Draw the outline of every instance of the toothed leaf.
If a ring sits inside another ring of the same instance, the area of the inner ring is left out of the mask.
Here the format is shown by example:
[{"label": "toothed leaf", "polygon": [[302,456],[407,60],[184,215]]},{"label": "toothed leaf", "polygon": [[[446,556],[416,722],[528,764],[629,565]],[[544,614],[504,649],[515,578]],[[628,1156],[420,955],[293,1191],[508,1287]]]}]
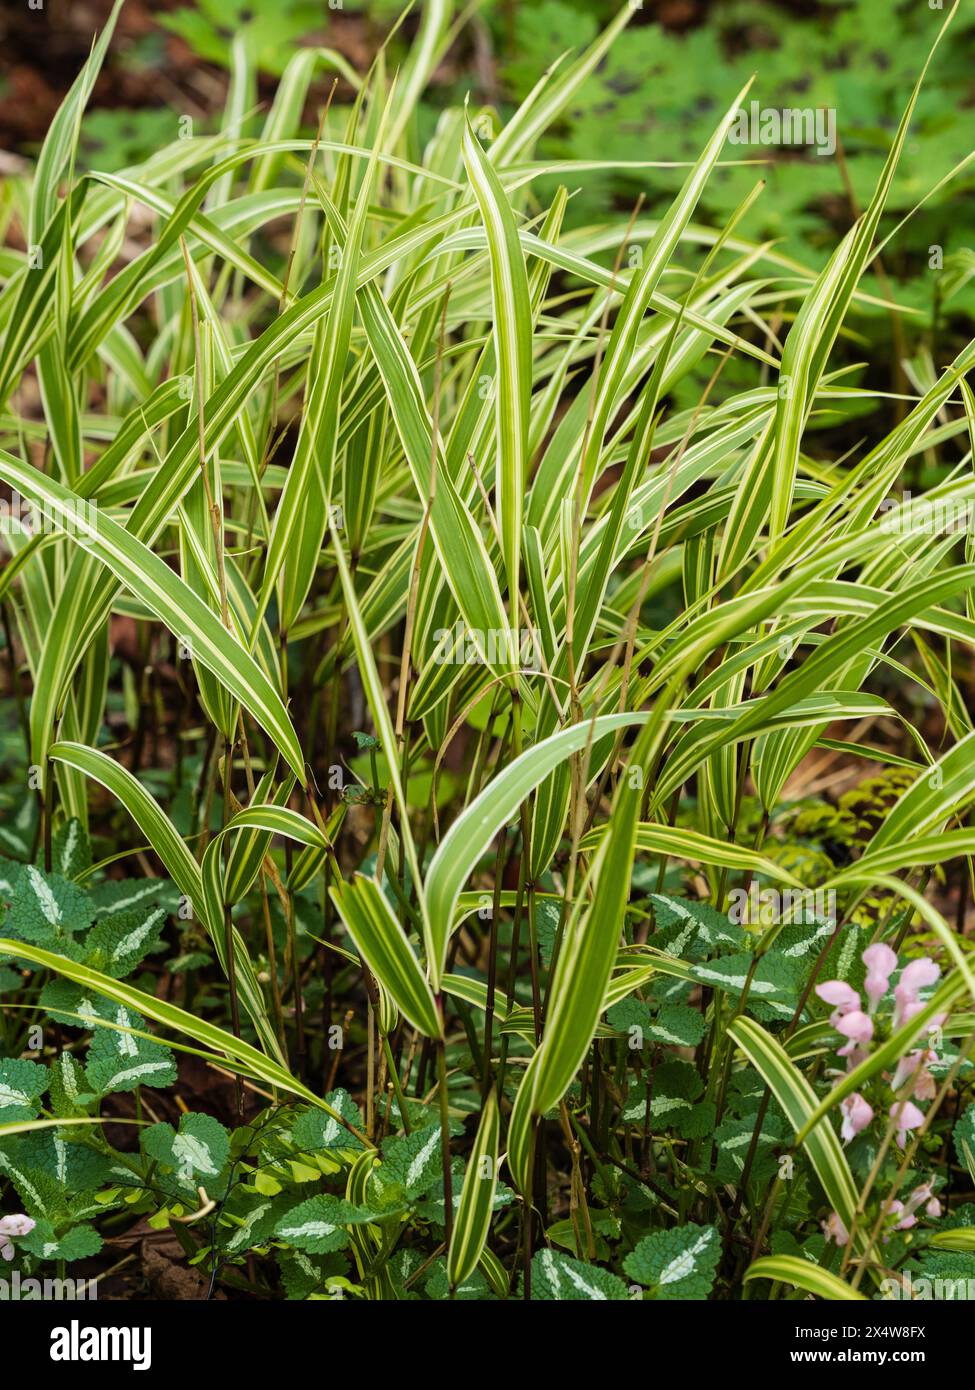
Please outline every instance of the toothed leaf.
[{"label": "toothed leaf", "polygon": [[655,1232],[643,1238],[624,1261],[624,1269],[628,1276],[649,1289],[653,1298],[664,1301],[675,1300],[705,1300],[711,1291],[721,1251],[721,1244],[716,1228],[688,1224],[671,1230]]}]

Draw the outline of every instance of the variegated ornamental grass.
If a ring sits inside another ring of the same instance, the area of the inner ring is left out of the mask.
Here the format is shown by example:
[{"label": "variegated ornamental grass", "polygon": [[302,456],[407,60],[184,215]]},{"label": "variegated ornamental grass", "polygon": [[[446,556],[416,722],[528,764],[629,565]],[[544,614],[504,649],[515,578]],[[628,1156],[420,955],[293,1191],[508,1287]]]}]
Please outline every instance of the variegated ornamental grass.
[{"label": "variegated ornamental grass", "polygon": [[[932,892],[942,864],[969,862],[975,761],[964,692],[975,636],[975,547],[935,518],[975,500],[975,401],[967,382],[975,343],[912,371],[916,392],[896,407],[864,384],[849,351],[864,309],[902,314],[874,280],[885,211],[926,65],[869,200],[818,274],[701,217],[701,198],[724,159],[741,92],[664,213],[567,227],[571,189],[588,171],[538,162],[535,148],[632,17],[629,5],[588,50],[564,57],[506,122],[470,105],[447,111],[421,148],[414,108],[458,20],[446,0],[425,8],[408,65],[393,78],[382,51],[304,138],[300,118],[312,80],[336,65],[329,51],[296,51],[266,112],[251,115],[255,75],[238,43],[223,133],[179,139],[121,175],[75,170],[79,125],[113,30],[110,21],[55,119],[31,176],[7,182],[0,322],[0,478],[35,518],[7,525],[0,595],[21,671],[30,828],[0,867],[7,1060],[0,1066],[0,1184],[27,1204],[62,1261],[96,1252],[98,1211],[45,1206],[47,1135],[75,1127],[68,1158],[110,1159],[93,1107],[175,1067],[175,1051],[201,1053],[268,1107],[231,1136],[212,1115],[156,1124],[103,1182],[101,1206],[187,1216],[203,1200],[220,1202],[204,1258],[273,1297],[278,1276],[252,1271],[275,1258],[289,1296],[619,1298],[806,1296],[859,1299],[929,1248],[969,1261],[975,1138],[966,1100],[975,1023],[971,944]],[[774,830],[795,772],[821,749],[898,771],[901,795],[848,861],[814,877]],[[872,1000],[868,1044],[845,1065],[816,988],[829,977],[870,993],[859,957],[871,940],[941,969],[912,1012]],[[166,776],[147,759],[140,699],[158,701],[162,686],[123,684],[139,736],[121,739],[110,637],[119,618],[135,621],[143,660],[180,668],[153,726]],[[205,1003],[129,980],[166,921],[205,978]],[[775,894],[815,888],[837,911],[736,923],[731,905],[758,884]],[[889,1077],[908,1054],[933,1090],[901,1159]],[[88,1065],[26,1033],[37,1008],[77,1035]],[[941,466],[930,489],[890,505],[921,456]],[[941,741],[910,721],[914,688],[944,717]],[[929,1229],[895,1219],[911,1188],[929,1193]],[[118,923],[121,866],[133,891],[155,914]],[[902,733],[890,750],[856,741],[865,720]],[[866,431],[852,450],[822,446],[862,414]],[[873,1127],[841,1132],[853,1096]]]}]

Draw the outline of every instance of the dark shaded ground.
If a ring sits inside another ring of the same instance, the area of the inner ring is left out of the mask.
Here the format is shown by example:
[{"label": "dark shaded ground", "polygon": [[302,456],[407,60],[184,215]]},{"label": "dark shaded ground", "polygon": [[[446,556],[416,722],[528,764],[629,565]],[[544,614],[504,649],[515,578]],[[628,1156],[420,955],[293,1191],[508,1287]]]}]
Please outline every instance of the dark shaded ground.
[{"label": "dark shaded ground", "polygon": [[[28,9],[27,0],[10,0],[0,14],[0,151],[25,156],[36,151],[59,104],[89,54],[93,37],[111,12],[112,0],[45,0],[43,10]],[[192,0],[125,0],[112,44],[88,108],[93,111],[175,109],[202,118],[220,110],[226,86],[226,71],[202,60],[183,39],[159,24],[160,16],[186,7]],[[372,19],[368,3],[359,14],[347,9],[332,12],[322,0],[322,26],[302,41],[332,46],[362,72],[369,64],[390,24],[388,17]],[[632,23],[658,23],[678,33],[702,23],[717,0],[644,0]],[[492,55],[468,31],[443,65],[437,80],[450,81],[463,71],[477,76],[487,96],[497,96]],[[790,0],[786,7],[793,16],[814,13],[818,6],[805,0]],[[502,29],[517,7],[511,0],[499,6]],[[407,40],[419,22],[411,14],[400,31]],[[261,77],[261,96],[273,94],[275,78]],[[323,79],[311,90],[320,97],[330,83]]]}]

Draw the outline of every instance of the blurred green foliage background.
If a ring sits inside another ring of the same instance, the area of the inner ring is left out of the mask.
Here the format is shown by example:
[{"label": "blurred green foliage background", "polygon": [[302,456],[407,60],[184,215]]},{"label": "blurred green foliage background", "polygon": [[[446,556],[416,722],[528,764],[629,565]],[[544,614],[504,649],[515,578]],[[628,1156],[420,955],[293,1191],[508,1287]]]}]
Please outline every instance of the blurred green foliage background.
[{"label": "blurred green foliage background", "polygon": [[[733,153],[769,160],[765,168],[723,169],[708,190],[702,211],[722,221],[764,172],[768,186],[742,225],[743,235],[776,240],[784,252],[818,266],[872,189],[918,69],[945,12],[936,0],[643,0],[623,37],[538,154],[574,160],[690,160],[698,154],[718,117],[751,72],[759,73],[754,94],[764,107],[833,108],[840,142],[837,156],[823,157],[808,149],[737,148]],[[404,18],[400,0],[128,0],[110,62],[85,128],[83,150],[90,163],[113,170],[135,162],[171,136],[173,115],[184,95],[205,129],[208,86],[218,110],[235,37],[241,36],[270,84],[299,44],[331,46],[361,71],[399,20],[387,59],[395,67],[420,21],[423,4],[414,4]],[[465,97],[508,111],[526,95],[544,67],[567,51],[587,44],[619,8],[616,0],[476,0],[455,6],[457,31],[421,107],[415,138],[420,143],[431,132],[439,110]],[[889,204],[888,229],[973,151],[975,10],[967,0],[937,60],[937,72],[922,93],[909,143]],[[913,217],[884,258],[901,302],[930,314],[975,308],[969,281],[975,270],[974,160],[971,167]],[[582,171],[570,205],[569,226],[626,213],[641,192],[649,211],[674,194],[681,171]],[[62,8],[62,24],[78,29],[81,61],[86,40],[109,0]],[[37,38],[38,16],[31,16],[21,44],[7,18],[7,62],[27,61],[30,32]],[[19,94],[0,87],[0,140],[27,153],[32,142],[4,131],[6,108]],[[931,274],[932,247],[941,248],[942,274]],[[52,24],[58,22],[59,0],[48,0]],[[37,58],[51,65],[51,45]]]}]

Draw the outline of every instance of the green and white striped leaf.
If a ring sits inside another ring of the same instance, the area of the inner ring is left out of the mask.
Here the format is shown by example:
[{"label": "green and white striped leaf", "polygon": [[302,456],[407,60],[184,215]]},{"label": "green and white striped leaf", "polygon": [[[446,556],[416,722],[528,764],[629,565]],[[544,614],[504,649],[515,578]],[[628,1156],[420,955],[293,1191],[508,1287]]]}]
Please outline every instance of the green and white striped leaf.
[{"label": "green and white striped leaf", "polygon": [[403,1014],[425,1037],[440,1037],[441,1029],[434,995],[408,940],[379,886],[374,880],[359,873],[351,884],[344,883],[331,887],[330,895],[341,918],[366,964]]},{"label": "green and white striped leaf", "polygon": [[195,657],[236,697],[268,733],[300,779],[304,780],[304,762],[298,738],[279,693],[240,642],[223,627],[215,613],[151,550],[103,512],[95,512],[76,495],[0,449],[0,477],[109,570],[150,608],[178,639],[189,641]]},{"label": "green and white striped leaf", "polygon": [[744,1283],[756,1279],[765,1279],[788,1284],[827,1301],[867,1301],[865,1296],[841,1278],[811,1261],[799,1256],[778,1255],[758,1258],[750,1264],[744,1275]]},{"label": "green and white striped leaf", "polygon": [[464,1181],[454,1222],[447,1264],[449,1282],[455,1287],[462,1283],[478,1265],[489,1233],[497,1180],[500,1121],[496,1095],[492,1089],[484,1106],[474,1145],[468,1157]]}]

